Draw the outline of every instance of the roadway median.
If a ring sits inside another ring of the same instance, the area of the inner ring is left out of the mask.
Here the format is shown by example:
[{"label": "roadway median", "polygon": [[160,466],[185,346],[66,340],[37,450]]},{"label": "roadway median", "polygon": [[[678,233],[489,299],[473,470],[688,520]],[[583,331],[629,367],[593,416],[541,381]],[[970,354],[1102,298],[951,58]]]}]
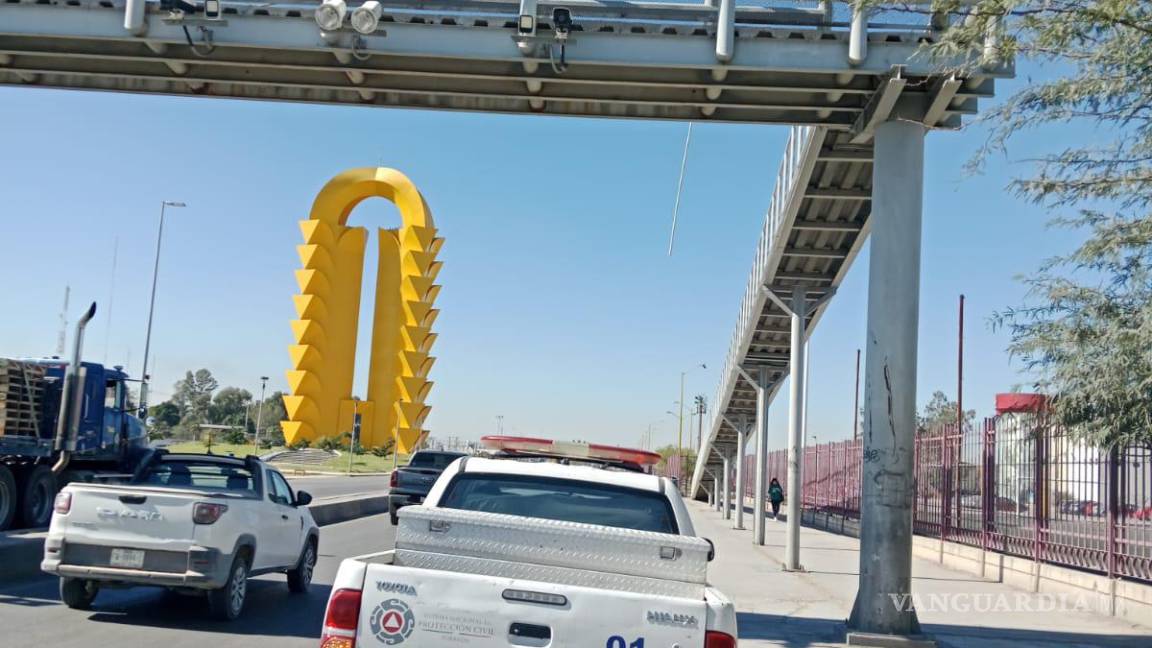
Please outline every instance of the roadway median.
[{"label": "roadway median", "polygon": [[[47,529],[33,529],[0,533],[0,587],[39,575]],[[318,525],[322,527],[387,512],[388,508],[387,492],[372,492],[315,499],[308,507]]]}]

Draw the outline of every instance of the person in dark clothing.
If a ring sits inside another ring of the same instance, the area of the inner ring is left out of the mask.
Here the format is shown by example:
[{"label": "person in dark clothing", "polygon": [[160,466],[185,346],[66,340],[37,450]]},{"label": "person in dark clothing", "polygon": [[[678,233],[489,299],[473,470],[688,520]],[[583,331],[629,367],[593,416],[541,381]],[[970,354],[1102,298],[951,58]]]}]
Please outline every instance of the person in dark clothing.
[{"label": "person in dark clothing", "polygon": [[784,495],[783,490],[779,482],[776,478],[772,478],[769,487],[769,497],[772,510],[772,514],[774,519],[778,517],[781,504],[784,499]]}]

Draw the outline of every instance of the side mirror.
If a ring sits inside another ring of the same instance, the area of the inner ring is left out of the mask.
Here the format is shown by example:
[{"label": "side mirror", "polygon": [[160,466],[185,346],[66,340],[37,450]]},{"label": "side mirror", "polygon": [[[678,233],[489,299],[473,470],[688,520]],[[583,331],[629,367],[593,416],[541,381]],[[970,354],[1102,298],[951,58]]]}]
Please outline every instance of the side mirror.
[{"label": "side mirror", "polygon": [[714,560],[715,556],[715,547],[714,542],[707,538],[701,538],[709,544],[709,550],[707,556],[707,561],[710,562]]},{"label": "side mirror", "polygon": [[296,499],[295,506],[305,506],[309,505],[312,501],[312,496],[308,492],[304,491],[298,491],[296,494]]}]

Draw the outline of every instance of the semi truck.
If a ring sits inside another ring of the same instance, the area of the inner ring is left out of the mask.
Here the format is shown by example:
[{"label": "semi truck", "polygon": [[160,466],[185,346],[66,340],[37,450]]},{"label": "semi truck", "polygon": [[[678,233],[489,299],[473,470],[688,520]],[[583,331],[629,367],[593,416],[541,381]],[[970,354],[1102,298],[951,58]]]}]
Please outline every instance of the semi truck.
[{"label": "semi truck", "polygon": [[77,323],[71,359],[0,359],[0,531],[15,527],[37,528],[46,526],[51,519],[55,495],[65,484],[75,481],[87,482],[129,477],[150,451],[145,426],[131,409],[128,385],[130,379],[121,367],[106,367],[101,364],[81,361],[84,329],[97,310],[94,302]]}]

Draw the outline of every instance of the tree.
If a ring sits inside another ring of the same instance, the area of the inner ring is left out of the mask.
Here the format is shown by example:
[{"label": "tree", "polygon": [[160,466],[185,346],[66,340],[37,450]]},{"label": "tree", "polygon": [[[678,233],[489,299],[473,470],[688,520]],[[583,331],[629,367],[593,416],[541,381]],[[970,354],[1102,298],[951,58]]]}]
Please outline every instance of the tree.
[{"label": "tree", "polygon": [[[929,431],[934,431],[945,425],[955,425],[957,421],[957,402],[949,399],[943,391],[936,390],[917,416],[918,422],[918,433]],[[976,414],[974,410],[965,410],[964,415],[964,423],[966,428],[974,421]]]},{"label": "tree", "polygon": [[[1050,414],[1073,435],[1103,446],[1132,443],[1152,444],[1152,306],[1152,3],[1124,0],[981,0],[969,11],[970,19],[956,22],[931,49],[943,57],[981,50],[992,57],[1015,56],[1048,64],[1045,80],[1032,81],[985,116],[992,133],[976,164],[993,151],[1003,151],[1015,135],[1038,126],[1083,123],[1093,127],[1091,143],[1052,150],[1035,160],[1035,173],[1012,181],[1010,188],[1022,198],[1057,212],[1054,224],[1085,231],[1086,241],[1070,253],[1048,260],[1036,275],[1024,280],[1030,291],[1025,304],[997,313],[992,323],[1010,332],[1010,351],[1035,378],[1033,387],[1053,395]],[[958,0],[936,0],[932,10],[955,13],[961,10]],[[977,56],[972,65],[988,62],[988,57]]]},{"label": "tree", "polygon": [[236,387],[225,387],[216,393],[212,400],[212,404],[210,408],[211,419],[214,423],[234,425],[243,425],[248,414],[247,410],[252,402],[252,394],[244,389]]},{"label": "tree", "polygon": [[186,372],[185,378],[176,383],[171,401],[179,408],[181,415],[181,423],[183,427],[194,426],[209,420],[213,394],[219,385],[208,369],[200,369],[195,372],[190,371]]},{"label": "tree", "polygon": [[162,424],[167,427],[171,428],[179,424],[181,418],[180,409],[176,404],[169,400],[160,403],[149,408],[149,415],[153,420],[153,426]]}]

